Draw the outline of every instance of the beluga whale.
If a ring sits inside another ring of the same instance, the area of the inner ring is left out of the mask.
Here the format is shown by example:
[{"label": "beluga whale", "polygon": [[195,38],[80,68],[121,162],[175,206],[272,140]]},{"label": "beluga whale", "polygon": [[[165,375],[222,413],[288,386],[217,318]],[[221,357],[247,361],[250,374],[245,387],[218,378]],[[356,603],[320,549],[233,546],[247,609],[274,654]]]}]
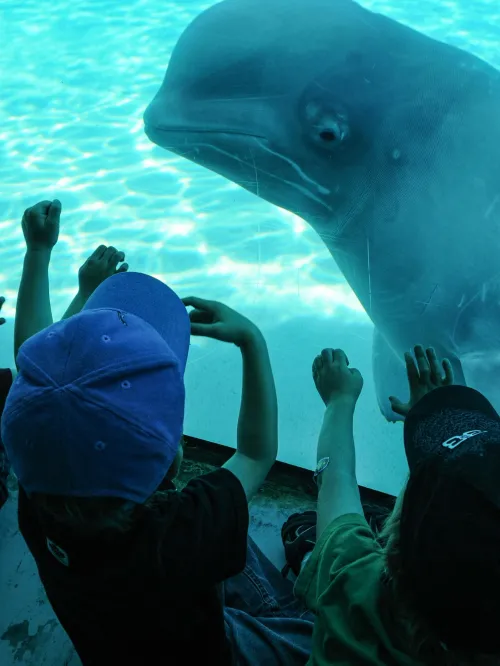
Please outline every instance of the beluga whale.
[{"label": "beluga whale", "polygon": [[373,368],[379,408],[389,421],[397,420],[387,397],[408,395],[402,356],[417,343],[434,347],[438,356],[450,359],[457,383],[468,384],[483,392],[499,406],[500,390],[500,74],[493,66],[468,52],[432,38],[350,0],[225,0],[205,10],[187,27],[172,52],[164,80],[144,114],[145,134],[156,144],[221,175],[266,200],[303,218],[320,236],[374,325]]}]

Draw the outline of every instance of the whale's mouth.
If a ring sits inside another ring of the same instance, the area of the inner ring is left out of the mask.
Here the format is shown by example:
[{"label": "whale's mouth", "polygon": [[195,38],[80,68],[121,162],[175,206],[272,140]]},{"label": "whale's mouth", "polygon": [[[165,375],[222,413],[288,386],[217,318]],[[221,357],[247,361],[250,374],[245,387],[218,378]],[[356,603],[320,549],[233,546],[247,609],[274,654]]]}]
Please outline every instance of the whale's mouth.
[{"label": "whale's mouth", "polygon": [[[304,210],[303,205],[291,205],[290,201],[308,202],[315,210],[314,217],[331,216],[332,210],[327,200],[330,191],[309,177],[292,158],[273,148],[265,135],[234,128],[226,128],[195,127],[188,125],[158,125],[145,123],[145,132],[153,142],[191,161],[202,165],[271,203],[294,213],[305,219],[310,218],[310,212]],[[241,151],[235,151],[234,146],[241,140]],[[271,162],[256,158],[258,154],[267,157]],[[205,151],[205,159],[200,159],[200,151]],[[240,171],[234,169],[233,165],[239,165]],[[213,141],[211,137],[218,137],[218,141]],[[226,146],[224,139],[232,143]],[[210,154],[210,159],[206,159],[206,154]],[[290,198],[290,191],[295,195]]]},{"label": "whale's mouth", "polygon": [[145,132],[149,137],[149,133],[160,132],[163,134],[172,134],[195,135],[193,134],[211,135],[215,134],[222,135],[230,135],[239,137],[252,138],[266,141],[268,140],[266,136],[237,129],[223,128],[192,127],[188,126],[166,126],[145,124]]}]

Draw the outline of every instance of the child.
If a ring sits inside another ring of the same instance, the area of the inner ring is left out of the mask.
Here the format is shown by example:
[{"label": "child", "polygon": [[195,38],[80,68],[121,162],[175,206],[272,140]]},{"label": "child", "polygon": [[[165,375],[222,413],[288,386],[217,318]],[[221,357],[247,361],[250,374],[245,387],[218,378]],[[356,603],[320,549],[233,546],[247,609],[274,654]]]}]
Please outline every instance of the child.
[{"label": "child", "polygon": [[434,351],[416,346],[415,361],[410,353],[405,356],[411,397],[407,405],[392,397],[393,410],[405,417],[404,440],[411,475],[378,541],[363,515],[355,473],[353,418],[355,405],[362,388],[360,372],[351,368],[342,350],[324,350],[314,363],[313,372],[316,386],[327,407],[318,446],[318,482],[317,543],[296,581],[296,592],[317,615],[310,665],[325,666],[329,664],[355,665],[480,664],[498,663],[500,652],[500,565],[500,456],[500,419],[490,404],[477,390],[453,385],[452,367],[446,359],[440,367]]},{"label": "child", "polygon": [[[128,270],[128,265],[124,263],[117,269],[117,264],[124,261],[124,254],[111,247],[101,245],[95,251],[85,262],[79,270],[79,291],[66,312],[64,318],[68,317],[81,309],[88,298],[98,285],[108,277],[116,273]],[[22,341],[29,337],[35,319],[29,316],[30,312],[37,313],[37,308],[25,301],[35,300],[40,296],[45,307],[50,309],[42,315],[47,319],[36,325],[47,326],[52,322],[49,302],[44,298],[45,292],[45,284],[39,292],[36,278],[39,272],[37,263],[40,249],[33,241],[31,245],[32,252],[25,258],[24,285],[18,307],[20,315],[16,319],[16,326],[15,357]],[[7,480],[9,475],[10,465],[0,436],[0,508],[4,505],[8,498]],[[17,373],[17,369],[0,368],[0,419],[2,415],[6,400],[13,381]],[[0,297],[0,311],[5,301],[4,297]],[[0,316],[0,326],[5,323],[5,319]],[[28,233],[25,221],[23,217],[23,226]],[[28,313],[25,318],[24,313]]]},{"label": "child", "polygon": [[[0,436],[0,510],[8,498],[8,494],[7,481],[9,474],[10,467],[2,441]],[[13,381],[14,371],[9,368],[0,368],[0,420],[2,415],[7,397],[9,391]],[[5,297],[0,297],[0,311],[5,301]],[[0,316],[0,326],[5,324],[5,319]]]},{"label": "child", "polygon": [[[248,538],[248,502],[261,485],[277,456],[277,410],[274,383],[265,341],[257,328],[248,320],[222,304],[189,297],[183,302],[163,283],[144,274],[119,272],[73,303],[69,318],[53,325],[48,294],[48,265],[59,231],[60,203],[42,202],[25,213],[23,224],[27,250],[16,319],[19,375],[8,397],[2,427],[6,447],[19,483],[19,523],[52,606],[74,644],[84,666],[180,662],[184,664],[302,665],[309,659],[313,619],[293,597],[293,589]],[[191,332],[235,344],[241,351],[243,362],[243,387],[236,454],[222,468],[192,481],[179,493],[171,482],[182,458],[182,433],[184,410],[184,375]],[[185,306],[193,307],[190,320]]]}]

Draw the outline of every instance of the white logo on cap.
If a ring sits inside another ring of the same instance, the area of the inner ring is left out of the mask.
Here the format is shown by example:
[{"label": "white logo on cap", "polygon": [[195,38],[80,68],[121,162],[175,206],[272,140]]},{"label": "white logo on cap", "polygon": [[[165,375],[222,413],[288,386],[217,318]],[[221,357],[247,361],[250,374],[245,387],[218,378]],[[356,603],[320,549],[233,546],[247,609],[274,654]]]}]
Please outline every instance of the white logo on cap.
[{"label": "white logo on cap", "polygon": [[47,546],[49,551],[59,562],[65,566],[69,567],[69,557],[67,553],[54,542],[47,537]]},{"label": "white logo on cap", "polygon": [[472,430],[463,433],[462,435],[457,435],[450,438],[441,444],[442,446],[449,449],[453,449],[457,447],[466,440],[471,438],[480,434],[486,433],[488,431],[478,430]]}]

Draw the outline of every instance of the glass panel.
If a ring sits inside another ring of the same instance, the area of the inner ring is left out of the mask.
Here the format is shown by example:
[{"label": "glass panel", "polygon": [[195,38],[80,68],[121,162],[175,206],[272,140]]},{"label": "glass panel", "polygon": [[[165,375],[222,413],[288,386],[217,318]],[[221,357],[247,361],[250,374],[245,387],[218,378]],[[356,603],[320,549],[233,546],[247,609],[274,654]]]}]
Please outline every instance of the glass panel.
[{"label": "glass panel", "polygon": [[[191,294],[224,301],[253,319],[263,329],[271,350],[280,403],[281,460],[313,469],[322,408],[311,378],[312,359],[324,346],[342,347],[366,380],[355,419],[359,483],[397,494],[406,475],[401,425],[388,425],[378,410],[375,385],[385,400],[390,392],[406,398],[403,365],[390,355],[389,344],[400,355],[414,343],[434,344],[440,353],[452,355],[457,373],[496,401],[499,311],[498,284],[500,185],[499,59],[500,15],[497,2],[483,0],[472,3],[423,1],[351,3],[347,0],[230,0],[203,14],[207,2],[110,1],[61,2],[27,0],[2,4],[0,192],[1,207],[0,292],[8,298],[3,313],[12,320],[22,264],[23,240],[20,222],[23,209],[41,199],[61,198],[63,209],[61,233],[50,270],[54,316],[61,316],[77,287],[77,269],[99,243],[111,244],[124,251],[131,270],[147,272],[167,282],[183,296]],[[234,446],[240,387],[240,360],[236,348],[209,340],[193,339],[187,378],[186,433]],[[372,318],[381,334],[376,366],[372,369]],[[12,321],[2,329],[3,341],[12,335]],[[146,117],[149,137],[144,133],[143,112],[155,97]],[[4,346],[2,364],[13,362]],[[156,95],[171,59],[164,87]],[[182,32],[201,14],[177,45]]]}]

